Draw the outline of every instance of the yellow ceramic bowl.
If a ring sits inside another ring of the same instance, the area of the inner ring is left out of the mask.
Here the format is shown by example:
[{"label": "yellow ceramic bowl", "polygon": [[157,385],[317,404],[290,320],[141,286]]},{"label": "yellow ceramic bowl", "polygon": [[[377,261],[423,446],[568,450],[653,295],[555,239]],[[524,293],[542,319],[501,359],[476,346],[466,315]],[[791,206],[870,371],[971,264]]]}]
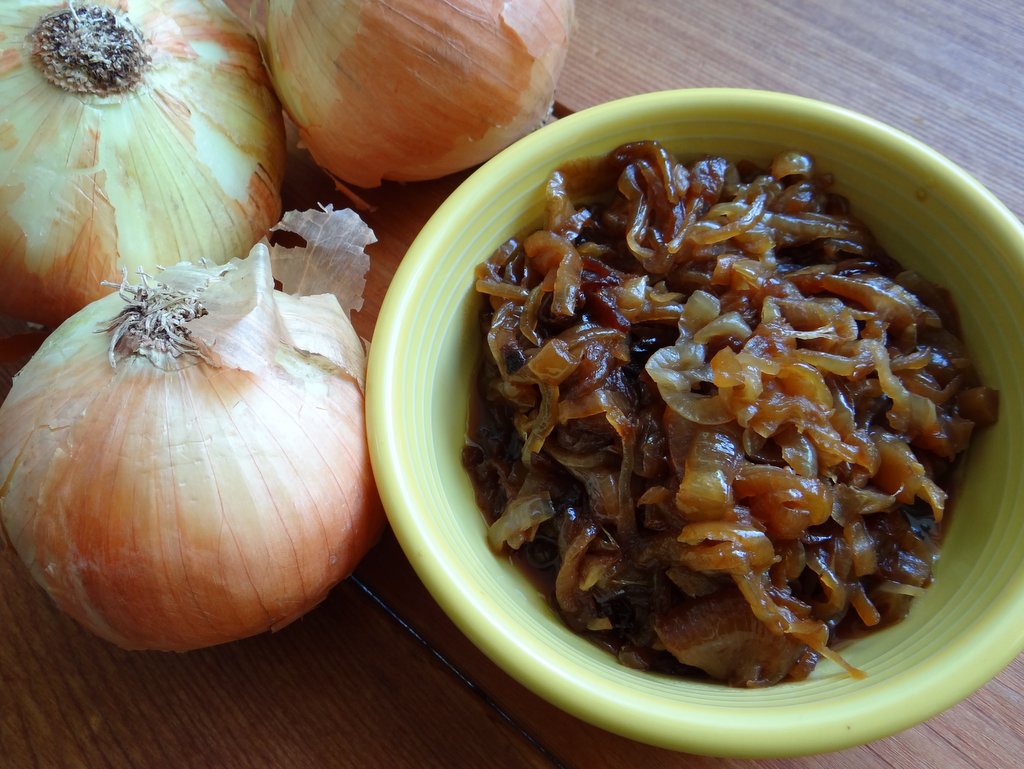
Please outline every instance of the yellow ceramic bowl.
[{"label": "yellow ceramic bowl", "polygon": [[[702,754],[766,757],[832,751],[895,733],[928,718],[972,693],[1024,650],[1024,445],[1024,416],[1017,387],[1024,379],[1024,227],[973,178],[931,149],[892,128],[842,109],[797,97],[763,92],[712,89],[654,93],[612,102],[562,119],[527,137],[480,168],[440,207],[410,248],[386,296],[371,345],[367,391],[371,450],[376,477],[390,521],[412,565],[438,602],[467,636],[512,676],[560,708],[601,727],[651,744]],[[953,291],[962,319],[964,335],[984,381],[1003,394],[999,424],[978,435],[970,450],[934,583],[902,624],[851,644],[843,654],[868,677],[857,681],[824,661],[807,681],[758,690],[742,690],[630,670],[568,630],[517,570],[487,549],[484,521],[460,461],[478,342],[472,277],[474,266],[523,226],[539,223],[543,206],[542,184],[552,168],[569,159],[604,153],[622,142],[654,137],[684,157],[711,152],[766,162],[782,148],[810,151],[894,257]]]}]

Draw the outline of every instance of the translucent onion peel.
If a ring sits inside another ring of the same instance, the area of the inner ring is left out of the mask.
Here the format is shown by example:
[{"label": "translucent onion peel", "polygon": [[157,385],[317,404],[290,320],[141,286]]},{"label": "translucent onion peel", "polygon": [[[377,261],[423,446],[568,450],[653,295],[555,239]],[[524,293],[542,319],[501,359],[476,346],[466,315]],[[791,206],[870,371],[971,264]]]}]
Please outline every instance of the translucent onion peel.
[{"label": "translucent onion peel", "polygon": [[[246,258],[219,266],[184,262],[132,284],[126,275],[117,292],[91,303],[55,330],[18,376],[0,411],[0,518],[3,534],[56,604],[90,630],[124,648],[186,650],[226,642],[284,626],[316,605],[338,581],[346,577],[377,539],[384,523],[368,462],[361,383],[365,367],[364,348],[341,305],[333,295],[299,296],[274,290],[270,247],[260,242]],[[374,238],[367,227],[355,228],[346,212],[321,211],[297,216],[299,222],[320,221],[322,239],[277,255],[293,261],[304,253],[311,260],[330,241],[332,259],[354,262],[361,281],[367,258],[361,246]],[[349,245],[340,245],[335,235],[354,228]]]},{"label": "translucent onion peel", "polygon": [[574,0],[396,0],[265,0],[265,55],[277,93],[316,162],[336,178],[361,187],[375,187],[384,179],[408,181],[436,178],[478,164],[540,125],[551,112],[556,82],[564,63],[574,14]]},{"label": "translucent onion peel", "polygon": [[45,0],[5,0],[0,5],[0,274],[4,279],[0,312],[53,327],[92,300],[112,291],[102,281],[116,281],[123,266],[133,276],[139,267],[149,271],[199,254],[218,265],[247,252],[281,216],[280,188],[286,156],[282,113],[263,64],[257,42],[220,0]]}]

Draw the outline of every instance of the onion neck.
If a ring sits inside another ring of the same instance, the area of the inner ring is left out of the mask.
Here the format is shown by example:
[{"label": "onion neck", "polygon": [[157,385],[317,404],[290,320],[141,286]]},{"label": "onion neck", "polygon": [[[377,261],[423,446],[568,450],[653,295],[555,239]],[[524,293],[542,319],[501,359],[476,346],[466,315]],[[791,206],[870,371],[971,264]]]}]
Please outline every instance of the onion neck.
[{"label": "onion neck", "polygon": [[209,361],[200,343],[194,339],[186,324],[209,313],[200,300],[202,288],[183,290],[173,288],[161,283],[150,284],[148,276],[140,271],[140,283],[132,286],[127,279],[127,270],[123,270],[120,284],[104,282],[108,286],[116,287],[125,304],[120,313],[100,329],[112,335],[107,356],[113,368],[121,359],[140,354],[162,368],[161,362],[176,361],[184,356]]},{"label": "onion neck", "polygon": [[70,93],[81,95],[115,96],[132,92],[139,86],[151,62],[142,33],[124,13],[105,6],[75,4],[72,0],[67,7],[42,17],[27,38],[32,47],[32,62],[50,83]]}]

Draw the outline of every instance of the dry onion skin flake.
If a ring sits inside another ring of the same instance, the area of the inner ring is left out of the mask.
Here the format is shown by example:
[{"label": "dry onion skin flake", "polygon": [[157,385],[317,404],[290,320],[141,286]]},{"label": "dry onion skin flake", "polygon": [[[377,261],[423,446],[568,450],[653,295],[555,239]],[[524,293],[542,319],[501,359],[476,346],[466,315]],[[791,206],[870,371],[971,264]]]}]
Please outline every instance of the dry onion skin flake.
[{"label": "dry onion skin flake", "polygon": [[574,0],[392,0],[265,0],[265,56],[277,93],[315,161],[338,180],[361,187],[377,187],[383,179],[405,181],[432,179],[476,165],[542,124],[552,109],[556,83],[564,63],[574,16]]},{"label": "dry onion skin flake", "polygon": [[280,187],[286,158],[283,119],[256,42],[221,0],[6,0],[0,4],[0,273],[4,280],[0,312],[54,327],[87,303],[113,290],[102,281],[117,282],[122,266],[133,276],[139,267],[147,271],[199,255],[218,265],[247,252],[281,216]]},{"label": "dry onion skin flake", "polygon": [[[347,310],[334,295],[299,296],[274,289],[271,248],[260,242],[246,258],[219,265],[183,262],[150,276],[125,276],[113,293],[89,304],[54,331],[17,377],[0,411],[0,521],[3,535],[56,604],[92,632],[124,648],[183,651],[231,641],[282,627],[311,609],[353,568],[379,537],[384,521],[370,470],[363,413],[364,346],[350,323]],[[352,213],[327,211],[305,213],[292,220],[306,239],[352,229]],[[357,244],[352,256],[360,279],[369,261]],[[354,243],[373,240],[364,224]]]},{"label": "dry onion skin flake", "polygon": [[509,240],[476,270],[476,289],[482,297],[482,359],[464,459],[489,522],[488,542],[530,572],[568,626],[612,650],[624,665],[752,687],[805,678],[824,657],[861,676],[842,656],[841,643],[901,620],[931,581],[951,484],[974,430],[997,419],[998,394],[981,384],[957,332],[955,309],[945,291],[892,260],[804,152],[781,151],[767,167],[717,156],[681,160],[651,141],[623,145],[606,156],[572,163],[550,175],[544,226]]}]

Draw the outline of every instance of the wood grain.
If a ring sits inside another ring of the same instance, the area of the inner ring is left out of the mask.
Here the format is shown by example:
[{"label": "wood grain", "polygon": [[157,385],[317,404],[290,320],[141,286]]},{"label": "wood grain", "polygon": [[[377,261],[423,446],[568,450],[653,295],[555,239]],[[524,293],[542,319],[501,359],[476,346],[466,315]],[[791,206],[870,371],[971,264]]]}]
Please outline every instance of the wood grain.
[{"label": "wood grain", "polygon": [[[0,765],[14,769],[81,767],[275,767],[537,767],[689,769],[928,767],[1007,769],[1020,765],[1024,747],[1024,657],[969,699],[927,723],[872,744],[837,753],[789,760],[738,761],[689,756],[645,746],[582,723],[534,696],[476,650],[431,600],[389,533],[347,580],[313,613],[276,634],[185,655],[122,652],[90,636],[53,608],[10,550],[0,553]],[[818,98],[863,112],[923,140],[973,174],[1019,216],[1024,215],[1024,136],[1024,15],[1017,0],[966,2],[883,0],[744,2],[740,0],[577,0],[577,27],[557,96],[561,109],[575,111],[620,96],[658,89],[727,86],[780,90]],[[364,308],[353,320],[368,340],[390,277],[419,228],[465,174],[429,183],[385,186],[364,195],[373,208],[364,215],[377,234]],[[348,202],[302,151],[293,146],[283,196],[290,209]],[[0,395],[30,350],[8,347],[10,359],[0,364]],[[25,330],[23,324],[0,318],[0,338]],[[230,0],[241,11],[249,0]]]},{"label": "wood grain", "polygon": [[187,654],[123,652],[89,635],[58,612],[29,579],[9,552],[0,561],[0,582],[4,590],[0,611],[4,639],[0,675],[0,751],[4,767],[235,767],[352,766],[409,767],[493,766],[512,767],[549,765],[524,735],[497,716],[492,707],[468,688],[352,582],[333,592],[321,608],[279,633]]}]

